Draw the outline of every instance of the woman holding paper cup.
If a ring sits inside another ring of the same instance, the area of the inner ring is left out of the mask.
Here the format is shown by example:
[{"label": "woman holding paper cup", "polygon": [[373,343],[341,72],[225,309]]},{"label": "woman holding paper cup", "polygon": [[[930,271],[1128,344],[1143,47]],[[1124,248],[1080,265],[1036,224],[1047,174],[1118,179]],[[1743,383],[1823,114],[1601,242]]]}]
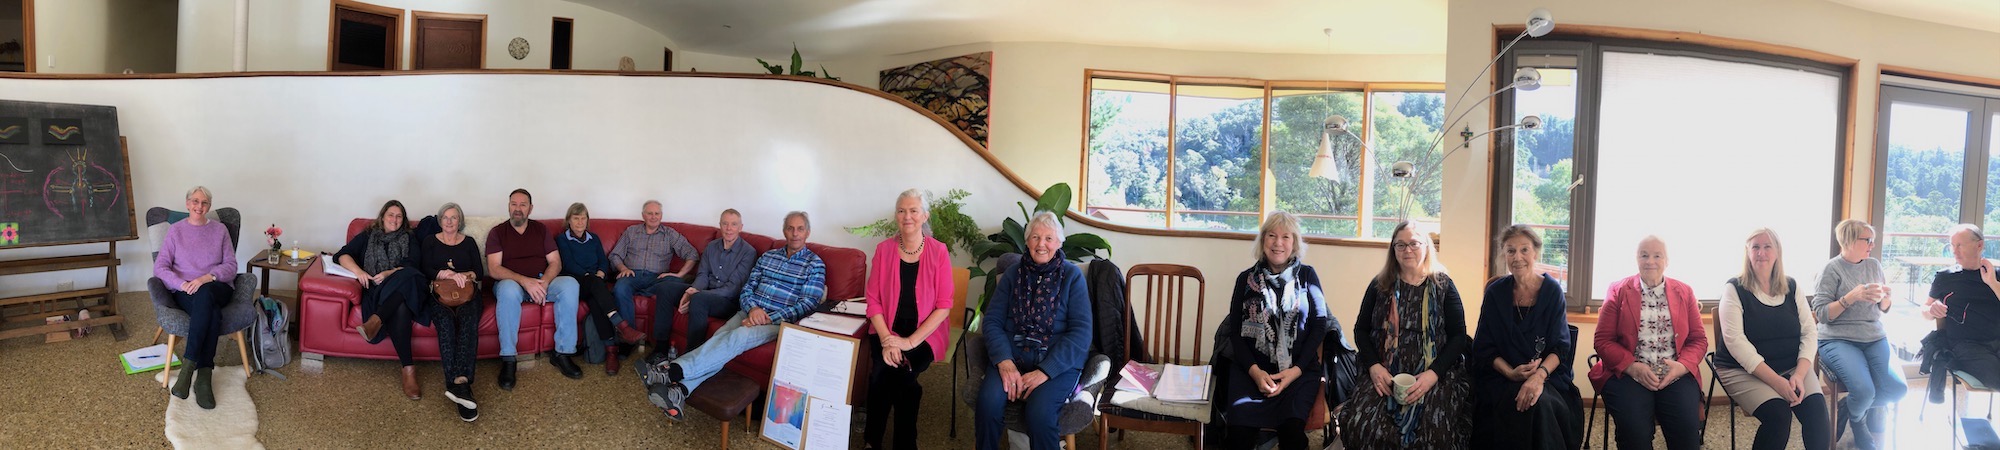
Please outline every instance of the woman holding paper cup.
[{"label": "woman holding paper cup", "polygon": [[870,386],[863,441],[867,448],[880,449],[892,410],[895,423],[894,448],[905,449],[915,448],[918,429],[917,418],[923,390],[917,378],[946,348],[948,329],[943,325],[955,303],[952,267],[947,245],[927,235],[928,212],[921,192],[911,189],[900,194],[896,200],[894,216],[898,229],[897,234],[877,245],[865,291],[866,309],[870,329],[881,343],[872,358]]},{"label": "woman holding paper cup", "polygon": [[1307,248],[1297,215],[1276,211],[1267,218],[1255,240],[1256,264],[1237,275],[1230,302],[1231,317],[1241,318],[1239,332],[1216,344],[1234,346],[1230,367],[1216,369],[1247,375],[1226,377],[1222,402],[1216,404],[1228,426],[1224,448],[1247,449],[1254,447],[1261,429],[1276,429],[1281,450],[1303,450],[1308,445],[1304,425],[1321,390],[1323,369],[1318,352],[1324,340],[1329,317],[1317,271],[1300,260]]},{"label": "woman holding paper cup", "polygon": [[1693,450],[1701,446],[1701,362],[1708,351],[1709,339],[1691,286],[1663,275],[1669,261],[1665,242],[1654,235],[1641,239],[1635,254],[1639,274],[1611,283],[1599,313],[1599,321],[1594,336],[1594,348],[1601,358],[1587,376],[1602,397],[1613,424],[1619,449],[1653,449],[1656,423],[1670,450]]},{"label": "woman holding paper cup", "polygon": [[1484,288],[1484,300],[1469,359],[1475,390],[1473,440],[1474,448],[1543,449],[1573,449],[1581,447],[1582,413],[1579,394],[1573,379],[1570,359],[1574,347],[1565,312],[1566,302],[1560,285],[1549,275],[1536,270],[1543,247],[1541,238],[1528,226],[1514,225],[1503,230],[1497,240],[1509,274],[1496,278]]},{"label": "woman holding paper cup", "polygon": [[1745,242],[1745,258],[1741,275],[1726,282],[1717,314],[1723,340],[1715,356],[1716,374],[1724,389],[1737,405],[1761,421],[1752,448],[1758,450],[1786,448],[1794,415],[1799,420],[1805,450],[1828,450],[1832,442],[1828,409],[1814,365],[1818,329],[1806,299],[1801,299],[1794,279],[1784,275],[1781,244],[1773,231],[1767,228],[1755,230]]},{"label": "woman holding paper cup", "polygon": [[969,345],[984,345],[991,365],[975,370],[985,370],[974,414],[978,450],[997,450],[1006,431],[1004,412],[1010,402],[1022,402],[1021,419],[1033,450],[1059,450],[1063,440],[1057,422],[1059,408],[1076,393],[1092,336],[1092,309],[1083,271],[1060,256],[1064,233],[1054,213],[1038,212],[1027,225],[1028,256],[1003,273],[982,315],[982,341]]},{"label": "woman holding paper cup", "polygon": [[1366,288],[1353,334],[1357,346],[1356,365],[1366,369],[1338,415],[1343,427],[1342,440],[1348,448],[1461,449],[1469,446],[1471,388],[1462,362],[1470,340],[1466,335],[1463,305],[1454,283],[1437,260],[1429,233],[1417,231],[1418,223],[1405,221],[1395,228],[1384,267]]},{"label": "woman holding paper cup", "polygon": [[1842,412],[1847,413],[1841,419],[1849,421],[1858,447],[1868,449],[1875,448],[1875,435],[1885,430],[1882,407],[1897,402],[1908,390],[1900,371],[1890,367],[1890,348],[1881,318],[1891,306],[1890,289],[1884,283],[1886,278],[1878,260],[1869,256],[1874,246],[1876,234],[1870,224],[1850,218],[1839,223],[1834,230],[1835,238],[1841,250],[1837,257],[1827,262],[1818,279],[1816,292],[1812,298],[1812,310],[1817,321],[1818,351],[1832,377],[1842,381],[1848,392]]}]

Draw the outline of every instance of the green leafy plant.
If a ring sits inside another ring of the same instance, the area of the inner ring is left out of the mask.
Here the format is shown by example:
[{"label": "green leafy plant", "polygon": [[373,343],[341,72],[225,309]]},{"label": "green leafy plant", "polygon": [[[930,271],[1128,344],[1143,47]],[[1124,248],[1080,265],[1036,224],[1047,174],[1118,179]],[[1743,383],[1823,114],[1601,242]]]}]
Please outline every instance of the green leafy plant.
[{"label": "green leafy plant", "polygon": [[[988,235],[986,240],[972,244],[972,264],[969,268],[972,278],[984,278],[984,287],[977,303],[977,308],[968,315],[967,328],[978,327],[980,317],[996,288],[1001,273],[995,268],[986,267],[989,261],[1009,253],[1027,254],[1026,223],[1031,220],[1034,214],[1045,211],[1054,213],[1057,221],[1067,227],[1065,214],[1072,197],[1072,191],[1068,183],[1057,183],[1043,192],[1033,210],[1029,210],[1025,203],[1017,202],[1017,206],[1023,214],[1022,218],[1005,218],[1000,232]],[[1110,258],[1112,250],[1110,244],[1101,237],[1091,233],[1072,233],[1065,237],[1061,250],[1063,258],[1075,262],[1086,262],[1095,258]]]},{"label": "green leafy plant", "polygon": [[[956,249],[956,254],[970,254],[974,249],[975,245],[987,239],[973,219],[962,212],[963,200],[971,194],[963,189],[952,189],[943,196],[933,196],[926,192],[926,197],[932,197],[927,206],[930,213],[929,222],[933,237]],[[886,218],[864,226],[846,227],[846,231],[859,236],[888,238],[895,235],[898,229],[897,223],[891,218]]]},{"label": "green leafy plant", "polygon": [[840,78],[832,76],[821,64],[819,72],[809,71],[801,71],[803,61],[800,52],[794,44],[789,67],[781,66],[768,63],[760,58],[756,59],[770,74],[787,75],[795,75],[811,77],[819,77],[840,82]]}]

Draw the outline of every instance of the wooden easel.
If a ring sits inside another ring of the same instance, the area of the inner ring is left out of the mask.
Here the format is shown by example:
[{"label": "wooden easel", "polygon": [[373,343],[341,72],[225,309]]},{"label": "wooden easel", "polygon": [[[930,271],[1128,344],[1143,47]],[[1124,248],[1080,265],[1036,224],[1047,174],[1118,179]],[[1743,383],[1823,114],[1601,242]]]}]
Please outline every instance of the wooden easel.
[{"label": "wooden easel", "polygon": [[[18,275],[90,268],[105,268],[105,286],[100,288],[79,289],[43,294],[0,298],[0,314],[6,325],[21,323],[33,323],[38,325],[0,330],[0,340],[105,325],[110,325],[116,340],[122,341],[130,337],[124,326],[125,319],[118,311],[115,299],[118,292],[117,268],[120,264],[116,249],[117,241],[110,241],[107,253],[72,256],[5,261],[0,261],[0,276]],[[86,309],[92,311],[94,317],[88,320],[46,323],[45,318],[67,314]]]}]

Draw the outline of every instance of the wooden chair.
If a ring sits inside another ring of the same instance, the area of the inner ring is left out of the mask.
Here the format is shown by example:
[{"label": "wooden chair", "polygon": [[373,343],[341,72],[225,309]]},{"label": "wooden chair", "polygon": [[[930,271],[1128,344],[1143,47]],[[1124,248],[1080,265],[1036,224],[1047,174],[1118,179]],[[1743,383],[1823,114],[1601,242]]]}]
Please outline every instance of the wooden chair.
[{"label": "wooden chair", "polygon": [[[1147,338],[1146,353],[1157,363],[1189,365],[1202,365],[1199,336],[1189,340],[1190,332],[1198,335],[1203,332],[1202,317],[1205,304],[1205,279],[1199,270],[1190,266],[1166,264],[1141,264],[1132,267],[1126,274],[1126,293],[1127,311],[1133,311],[1138,329],[1127,330],[1127,342],[1132,342],[1132,336],[1141,332]],[[1100,450],[1108,449],[1110,432],[1127,430],[1166,433],[1190,436],[1196,450],[1203,449],[1205,436],[1202,422],[1132,410],[1101,402],[1099,408],[1103,416],[1096,422],[1100,441]],[[1196,297],[1192,310],[1188,309],[1185,292],[1191,280]],[[1185,328],[1183,319],[1187,315],[1194,316],[1194,327]],[[1143,310],[1136,309],[1134,305],[1143,305]]]}]

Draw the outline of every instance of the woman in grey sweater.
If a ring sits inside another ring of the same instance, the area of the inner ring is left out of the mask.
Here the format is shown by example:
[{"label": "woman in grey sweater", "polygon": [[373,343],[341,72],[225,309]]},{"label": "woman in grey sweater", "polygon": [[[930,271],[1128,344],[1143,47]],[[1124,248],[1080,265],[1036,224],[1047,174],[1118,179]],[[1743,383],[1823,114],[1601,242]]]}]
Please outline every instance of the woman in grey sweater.
[{"label": "woman in grey sweater", "polygon": [[1880,263],[1869,255],[1876,242],[1876,232],[1867,222],[1851,219],[1840,222],[1835,229],[1835,238],[1841,250],[1839,255],[1828,262],[1818,278],[1816,292],[1812,298],[1812,310],[1818,322],[1819,352],[1822,363],[1834,379],[1841,380],[1849,392],[1840,409],[1842,419],[1851,422],[1856,445],[1864,449],[1876,448],[1875,435],[1884,430],[1882,407],[1894,403],[1904,396],[1907,386],[1900,372],[1890,366],[1891,353],[1881,319],[1892,303]]}]

